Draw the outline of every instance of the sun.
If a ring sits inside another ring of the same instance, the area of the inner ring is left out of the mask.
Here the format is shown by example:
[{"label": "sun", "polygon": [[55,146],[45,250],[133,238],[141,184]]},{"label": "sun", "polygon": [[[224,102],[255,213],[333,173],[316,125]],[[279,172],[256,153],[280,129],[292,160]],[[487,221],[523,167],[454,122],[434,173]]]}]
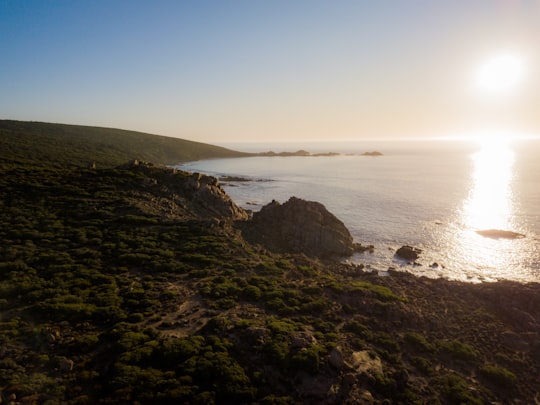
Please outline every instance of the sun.
[{"label": "sun", "polygon": [[508,91],[516,87],[523,77],[523,62],[521,58],[512,54],[500,54],[493,57],[482,64],[477,71],[476,78],[477,85],[483,90],[492,93],[500,93]]}]

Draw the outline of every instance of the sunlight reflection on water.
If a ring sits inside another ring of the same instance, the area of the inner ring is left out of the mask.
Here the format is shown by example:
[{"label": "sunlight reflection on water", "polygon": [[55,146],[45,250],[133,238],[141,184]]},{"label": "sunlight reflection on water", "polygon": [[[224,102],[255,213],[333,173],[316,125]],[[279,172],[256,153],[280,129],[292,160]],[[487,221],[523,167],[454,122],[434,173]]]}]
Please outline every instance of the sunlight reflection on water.
[{"label": "sunlight reflection on water", "polygon": [[462,214],[464,223],[477,230],[490,229],[507,229],[513,227],[512,218],[514,214],[512,186],[514,153],[506,144],[499,143],[494,145],[485,146],[481,151],[477,152],[472,156],[474,164],[472,176],[472,185],[469,196],[465,202]]},{"label": "sunlight reflection on water", "polygon": [[528,242],[522,239],[492,238],[479,235],[476,231],[489,230],[498,230],[519,232],[516,220],[515,201],[513,187],[515,153],[506,142],[498,141],[482,144],[482,149],[471,156],[473,163],[468,197],[463,201],[458,220],[461,226],[454,230],[453,236],[455,240],[450,245],[455,247],[457,254],[474,268],[478,278],[485,280],[516,277],[515,270],[520,264],[520,258],[526,249],[524,247]]}]

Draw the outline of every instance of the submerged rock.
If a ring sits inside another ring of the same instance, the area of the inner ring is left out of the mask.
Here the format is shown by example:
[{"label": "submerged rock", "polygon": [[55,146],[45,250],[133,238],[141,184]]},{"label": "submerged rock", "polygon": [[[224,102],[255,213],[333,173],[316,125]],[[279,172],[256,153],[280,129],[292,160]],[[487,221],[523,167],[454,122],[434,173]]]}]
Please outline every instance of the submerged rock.
[{"label": "submerged rock", "polygon": [[475,232],[479,234],[480,235],[486,237],[497,239],[501,238],[506,239],[514,239],[523,238],[526,236],[523,234],[506,230],[493,229],[489,229],[487,230],[479,230]]},{"label": "submerged rock", "polygon": [[284,204],[273,201],[254,214],[248,228],[249,237],[272,251],[303,253],[309,256],[321,257],[340,256],[350,256],[354,249],[353,239],[350,233],[343,223],[327,210],[321,203],[302,200],[293,196]]}]

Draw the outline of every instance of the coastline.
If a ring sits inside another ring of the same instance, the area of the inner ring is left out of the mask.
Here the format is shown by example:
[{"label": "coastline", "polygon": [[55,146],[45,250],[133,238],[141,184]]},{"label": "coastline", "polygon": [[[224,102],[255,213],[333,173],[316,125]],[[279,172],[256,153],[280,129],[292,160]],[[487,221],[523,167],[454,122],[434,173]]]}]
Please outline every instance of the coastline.
[{"label": "coastline", "polygon": [[[344,263],[335,258],[318,258],[319,251],[275,252],[270,245],[249,240],[242,232],[249,216],[228,197],[216,178],[137,161],[111,168],[51,164],[49,160],[23,163],[6,158],[0,168],[2,259],[0,263],[0,336],[2,356],[0,363],[0,399],[26,403],[51,401],[77,403],[191,403],[196,402],[320,404],[363,403],[377,405],[389,403],[527,403],[540,400],[540,283],[505,281],[477,284],[423,277],[391,270],[382,276],[358,265]],[[315,225],[322,207],[313,202]]]},{"label": "coastline", "polygon": [[[273,199],[282,202],[293,196],[323,203],[347,225],[357,242],[376,245],[374,254],[356,255],[352,262],[368,264],[375,271],[385,271],[390,267],[432,277],[443,277],[473,282],[490,282],[500,279],[512,279],[524,282],[537,280],[540,270],[534,232],[536,208],[523,212],[516,213],[518,221],[532,224],[528,229],[521,225],[499,230],[514,229],[526,238],[484,238],[482,228],[467,223],[465,205],[471,193],[467,188],[474,184],[470,179],[471,164],[469,154],[464,154],[457,163],[446,163],[436,154],[421,155],[388,154],[382,159],[359,159],[349,156],[324,157],[306,160],[302,157],[278,158],[279,162],[255,157],[245,161],[241,159],[210,161],[185,166],[186,170],[201,171],[219,177],[224,176],[223,186],[237,204],[246,209],[256,211]],[[406,243],[423,249],[424,253],[415,266],[409,266],[394,259],[394,251]],[[432,178],[417,173],[423,167],[440,167],[443,163],[449,168],[461,165],[460,169],[439,173],[435,171]],[[427,204],[428,199],[435,198],[433,204]],[[418,161],[418,168],[410,165]],[[529,198],[529,206],[535,200]],[[426,195],[426,186],[430,191]],[[499,216],[494,213],[492,219]]]}]

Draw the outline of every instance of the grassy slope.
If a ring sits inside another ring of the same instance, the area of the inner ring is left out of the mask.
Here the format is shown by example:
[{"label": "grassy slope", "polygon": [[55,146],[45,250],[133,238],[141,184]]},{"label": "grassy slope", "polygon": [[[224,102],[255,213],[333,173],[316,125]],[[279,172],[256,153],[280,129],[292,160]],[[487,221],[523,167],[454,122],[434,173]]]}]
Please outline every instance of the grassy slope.
[{"label": "grassy slope", "polygon": [[212,158],[244,156],[245,154],[220,147],[192,141],[125,130],[83,126],[47,123],[0,120],[0,163],[34,164],[44,162],[55,164],[84,167],[94,160],[98,167],[110,167],[118,165],[132,159],[138,159],[160,164],[174,164],[184,161],[189,161]]}]

